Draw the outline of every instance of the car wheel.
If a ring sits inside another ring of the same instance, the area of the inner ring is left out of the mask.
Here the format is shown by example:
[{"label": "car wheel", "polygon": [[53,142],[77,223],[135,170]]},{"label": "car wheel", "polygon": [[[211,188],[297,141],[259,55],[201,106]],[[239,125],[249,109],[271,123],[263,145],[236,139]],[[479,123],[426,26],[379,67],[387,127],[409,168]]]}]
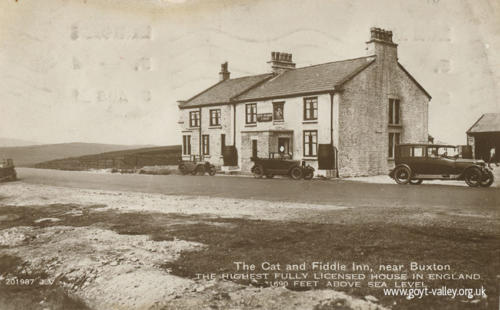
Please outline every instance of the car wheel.
[{"label": "car wheel", "polygon": [[311,180],[313,178],[314,174],[314,170],[311,169],[307,169],[304,175],[304,179],[307,180]]},{"label": "car wheel", "polygon": [[199,165],[196,169],[197,174],[201,176],[203,176],[205,173],[205,167],[203,165]]},{"label": "car wheel", "polygon": [[494,177],[492,172],[490,170],[486,170],[483,174],[482,180],[480,182],[480,186],[483,187],[487,187],[491,186],[494,181]]},{"label": "car wheel", "polygon": [[409,183],[411,179],[411,173],[410,169],[404,166],[400,166],[396,168],[394,172],[394,179],[398,185],[399,184],[404,185]]},{"label": "car wheel", "polygon": [[210,176],[214,176],[216,174],[216,170],[215,166],[211,166],[209,169],[209,174]]},{"label": "car wheel", "polygon": [[293,167],[290,171],[290,175],[292,179],[297,180],[301,179],[303,175],[302,169],[299,167]]},{"label": "car wheel", "polygon": [[476,187],[480,185],[482,177],[482,173],[480,169],[476,167],[473,167],[466,170],[465,173],[464,179],[467,185],[471,187]]},{"label": "car wheel", "polygon": [[186,175],[188,173],[187,168],[184,164],[180,165],[179,164],[179,169],[182,175]]},{"label": "car wheel", "polygon": [[411,179],[409,183],[412,185],[418,185],[422,184],[423,180],[421,179]]},{"label": "car wheel", "polygon": [[252,169],[253,171],[254,177],[257,178],[262,178],[262,177],[264,174],[264,170],[262,166],[261,165],[257,165]]},{"label": "car wheel", "polygon": [[266,178],[271,179],[275,176],[272,174],[266,174]]}]

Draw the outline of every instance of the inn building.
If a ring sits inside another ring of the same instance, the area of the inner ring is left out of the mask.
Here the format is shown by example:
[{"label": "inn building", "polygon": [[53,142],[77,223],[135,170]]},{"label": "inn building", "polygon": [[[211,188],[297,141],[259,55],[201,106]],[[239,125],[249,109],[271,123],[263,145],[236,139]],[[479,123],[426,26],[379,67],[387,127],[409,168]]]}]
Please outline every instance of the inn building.
[{"label": "inn building", "polygon": [[397,143],[426,143],[428,138],[428,107],[431,96],[398,61],[397,44],[393,42],[392,32],[377,28],[370,28],[370,39],[366,42],[367,56],[297,68],[290,53],[271,52],[269,73],[235,78],[231,78],[227,62],[221,65],[219,82],[189,99],[178,102],[180,114],[179,122],[182,132],[182,157],[187,160],[195,156],[219,166],[224,170],[250,172],[253,157],[267,157],[271,154],[304,161],[314,167],[318,175],[343,177],[352,176],[385,174],[394,164],[394,148]]}]

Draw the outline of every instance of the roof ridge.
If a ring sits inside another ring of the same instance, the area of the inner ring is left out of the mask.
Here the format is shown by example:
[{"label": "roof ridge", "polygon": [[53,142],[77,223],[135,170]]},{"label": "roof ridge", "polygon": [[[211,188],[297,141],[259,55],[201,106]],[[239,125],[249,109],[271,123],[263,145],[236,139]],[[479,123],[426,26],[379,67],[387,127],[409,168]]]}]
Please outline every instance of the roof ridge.
[{"label": "roof ridge", "polygon": [[[295,70],[303,69],[313,67],[329,64],[338,63],[348,61],[359,60],[359,59],[375,57],[376,59],[376,55],[368,55],[370,56],[365,56],[348,59],[333,61],[312,65],[301,67],[294,69]],[[292,70],[291,70],[289,71],[294,71]]]},{"label": "roof ridge", "polygon": [[248,75],[235,78],[231,78],[227,80],[224,81],[233,80],[234,80],[246,78],[262,76],[268,75],[272,75],[274,73],[260,73],[262,74]]}]

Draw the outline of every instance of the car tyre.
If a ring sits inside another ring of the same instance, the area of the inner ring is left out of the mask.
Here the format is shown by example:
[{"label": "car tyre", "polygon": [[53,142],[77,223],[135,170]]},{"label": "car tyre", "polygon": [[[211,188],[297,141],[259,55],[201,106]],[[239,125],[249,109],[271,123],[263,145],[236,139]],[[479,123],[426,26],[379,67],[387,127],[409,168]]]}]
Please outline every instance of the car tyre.
[{"label": "car tyre", "polygon": [[290,177],[295,180],[298,180],[302,178],[303,174],[302,169],[299,167],[293,167],[290,171]]},{"label": "car tyre", "polygon": [[471,167],[465,171],[464,179],[467,185],[471,187],[476,187],[480,185],[482,177],[482,173],[480,169],[476,167]]},{"label": "car tyre", "polygon": [[205,167],[203,165],[199,165],[196,169],[197,174],[201,176],[203,176],[205,173]]},{"label": "car tyre", "polygon": [[304,179],[307,180],[311,180],[313,178],[314,174],[314,170],[311,169],[307,169],[304,175]]},{"label": "car tyre", "polygon": [[210,166],[209,170],[209,174],[210,176],[214,176],[216,174],[216,170],[215,166]]},{"label": "car tyre", "polygon": [[395,180],[397,184],[404,185],[409,183],[411,179],[411,172],[409,168],[404,166],[400,166],[396,168],[395,167],[394,176],[394,180]]},{"label": "car tyre", "polygon": [[418,185],[422,184],[423,180],[421,179],[411,179],[409,183],[412,185]]},{"label": "car tyre", "polygon": [[262,178],[262,177],[264,174],[264,170],[262,166],[260,165],[256,165],[252,170],[255,178]]},{"label": "car tyre", "polygon": [[487,187],[491,186],[494,181],[494,177],[492,172],[490,170],[486,170],[483,174],[482,180],[480,182],[480,186],[483,187]]},{"label": "car tyre", "polygon": [[182,175],[186,175],[188,173],[187,168],[184,164],[180,164],[182,165],[179,165],[179,171],[180,171]]}]

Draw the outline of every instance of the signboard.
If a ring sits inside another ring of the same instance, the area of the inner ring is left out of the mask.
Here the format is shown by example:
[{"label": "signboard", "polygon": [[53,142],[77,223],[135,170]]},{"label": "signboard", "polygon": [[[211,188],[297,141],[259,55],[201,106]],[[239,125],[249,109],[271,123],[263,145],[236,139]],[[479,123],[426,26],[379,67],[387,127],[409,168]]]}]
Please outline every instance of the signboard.
[{"label": "signboard", "polygon": [[272,113],[260,113],[262,114],[257,114],[257,121],[260,122],[267,122],[272,121]]}]

